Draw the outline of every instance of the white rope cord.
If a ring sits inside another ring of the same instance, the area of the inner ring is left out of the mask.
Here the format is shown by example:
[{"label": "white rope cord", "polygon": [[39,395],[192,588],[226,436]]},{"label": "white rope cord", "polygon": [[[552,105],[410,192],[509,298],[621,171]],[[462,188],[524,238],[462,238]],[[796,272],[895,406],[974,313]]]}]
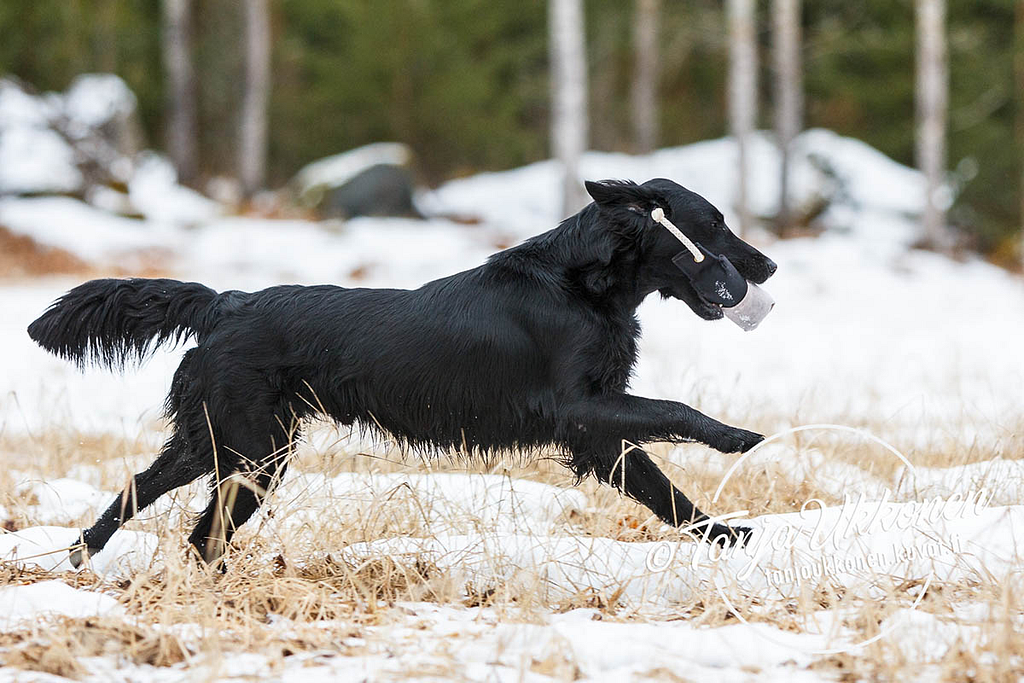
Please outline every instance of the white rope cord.
[{"label": "white rope cord", "polygon": [[660,206],[652,210],[651,215],[652,219],[666,228],[688,249],[697,263],[702,262],[705,258],[703,253],[697,247],[694,243],[673,224],[665,216],[664,211]]}]

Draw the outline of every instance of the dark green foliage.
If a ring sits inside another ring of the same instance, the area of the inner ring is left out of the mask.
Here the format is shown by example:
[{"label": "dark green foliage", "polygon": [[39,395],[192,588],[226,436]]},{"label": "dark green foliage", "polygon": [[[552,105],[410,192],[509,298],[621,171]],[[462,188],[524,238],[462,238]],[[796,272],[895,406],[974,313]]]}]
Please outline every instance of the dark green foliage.
[{"label": "dark green foliage", "polygon": [[[949,219],[967,232],[982,250],[991,250],[1017,232],[1021,160],[1014,133],[1015,106],[1013,64],[1014,0],[948,0],[948,42],[950,62],[950,105],[947,164],[961,191]],[[914,165],[914,6],[909,0],[822,0],[805,4],[805,58],[808,125],[823,126],[866,141],[902,163]]]},{"label": "dark green foliage", "polygon": [[[311,160],[369,142],[394,139],[412,145],[423,181],[431,183],[480,170],[507,168],[547,157],[549,125],[546,0],[271,0],[274,41],[269,180],[278,185]],[[1013,70],[1015,0],[948,0],[951,68],[949,167],[962,191],[949,216],[984,249],[994,249],[1014,234],[1019,222],[1021,162],[1014,126],[1018,115]],[[912,0],[818,0],[804,3],[806,125],[826,127],[863,139],[903,163],[914,164],[914,9]],[[15,74],[40,90],[64,89],[77,73],[114,69],[138,95],[149,145],[162,146],[164,99],[159,0],[5,0],[0,6],[0,73]],[[660,145],[676,145],[725,134],[728,51],[721,0],[663,0],[660,27]],[[195,0],[194,40],[204,175],[232,174],[242,75],[241,11],[236,0]],[[591,142],[594,149],[631,150],[632,3],[619,0],[585,0],[590,74]],[[761,3],[759,21],[761,49],[761,126],[771,127],[769,3]]]}]

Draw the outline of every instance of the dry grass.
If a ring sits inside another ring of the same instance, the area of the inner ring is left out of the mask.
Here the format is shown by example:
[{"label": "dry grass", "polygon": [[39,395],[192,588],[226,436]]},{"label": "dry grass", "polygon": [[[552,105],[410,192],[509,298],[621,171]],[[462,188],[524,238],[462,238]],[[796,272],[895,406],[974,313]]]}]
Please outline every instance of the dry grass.
[{"label": "dry grass", "polygon": [[0,225],[0,279],[16,280],[53,275],[72,275],[82,277],[125,276],[138,276],[157,277],[167,274],[167,253],[160,249],[139,250],[129,254],[121,254],[121,263],[91,263],[62,248],[39,243],[30,236],[15,233]]},{"label": "dry grass", "polygon": [[[159,534],[163,565],[118,582],[88,573],[57,573],[7,566],[0,568],[0,586],[55,579],[117,597],[125,616],[64,620],[52,626],[0,634],[0,662],[8,666],[82,679],[89,670],[82,657],[103,657],[124,663],[214,671],[229,653],[260,652],[279,670],[291,658],[367,653],[389,624],[407,623],[410,615],[403,603],[422,602],[496,610],[501,619],[540,623],[548,614],[583,607],[594,609],[601,619],[626,621],[652,618],[641,609],[623,604],[621,592],[585,589],[552,605],[522,585],[469,585],[456,574],[417,557],[403,563],[384,557],[354,564],[339,560],[336,551],[352,543],[394,536],[431,533],[413,501],[398,495],[378,501],[372,513],[350,518],[331,513],[300,542],[266,535],[254,521],[238,532],[222,573],[200,564],[184,549],[185,516],[144,516],[128,526]],[[934,586],[917,610],[943,623],[963,623],[967,609],[979,637],[970,645],[956,641],[927,666],[941,680],[1001,681],[1024,676],[1024,581],[1019,576],[1003,586],[994,581]],[[0,438],[0,503],[10,514],[2,523],[9,532],[34,524],[32,500],[16,490],[16,477],[78,477],[106,490],[120,489],[131,473],[147,464],[160,444],[160,434],[145,430],[135,439],[58,433]],[[710,502],[723,470],[736,459],[710,454],[705,447],[651,448],[670,476],[706,510],[748,509],[754,514],[790,512],[811,496],[836,497],[817,488],[812,480],[790,481],[769,463],[745,471],[728,485],[717,503]],[[553,459],[540,458],[531,462],[500,461],[484,465],[456,458],[425,462],[382,446],[370,454],[339,445],[344,434],[324,432],[297,453],[292,466],[299,472],[487,471],[569,487],[573,478]],[[582,485],[592,505],[559,521],[561,533],[600,536],[630,542],[678,539],[678,533],[653,519],[647,510],[590,480]],[[816,658],[812,668],[839,680],[913,679],[922,671],[921,661],[884,638],[860,650]],[[945,466],[995,457],[1024,458],[1024,424],[1008,427],[995,450],[935,445],[905,450],[916,465]],[[875,448],[820,435],[799,438],[798,452],[818,451],[831,460],[850,462],[882,476],[891,476],[897,464]],[[802,616],[812,607],[828,606],[837,597],[824,588],[767,611],[752,600],[736,606],[746,618],[795,632],[803,629]],[[887,599],[860,602],[843,622],[865,639],[877,632],[887,615],[914,602],[914,586],[894,586]],[[686,619],[705,627],[737,622],[735,617],[711,591],[657,618]],[[532,660],[530,670],[563,681],[580,677],[580,666],[568,656],[544,655]],[[302,501],[274,500],[275,516],[289,515]],[[195,485],[176,494],[181,507],[204,490]],[[654,679],[679,680],[684,672],[652,671]],[[90,525],[94,511],[73,524]]]}]

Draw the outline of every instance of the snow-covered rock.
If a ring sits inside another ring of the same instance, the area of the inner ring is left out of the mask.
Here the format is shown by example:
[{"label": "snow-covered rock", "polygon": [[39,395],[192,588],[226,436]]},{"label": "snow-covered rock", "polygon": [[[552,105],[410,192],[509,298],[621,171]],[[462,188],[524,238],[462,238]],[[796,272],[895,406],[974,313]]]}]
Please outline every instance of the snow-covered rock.
[{"label": "snow-covered rock", "polygon": [[406,145],[399,143],[374,143],[313,162],[299,171],[293,182],[299,202],[306,207],[315,208],[321,218],[350,218],[360,216],[399,216],[414,217],[420,215],[414,204],[414,180],[408,167],[412,160],[412,152]]},{"label": "snow-covered rock", "polygon": [[340,187],[368,168],[379,165],[406,166],[412,161],[412,153],[408,146],[402,143],[382,142],[367,145],[315,161],[305,166],[297,173],[293,182],[299,191],[300,197],[314,191],[322,191],[323,189]]}]

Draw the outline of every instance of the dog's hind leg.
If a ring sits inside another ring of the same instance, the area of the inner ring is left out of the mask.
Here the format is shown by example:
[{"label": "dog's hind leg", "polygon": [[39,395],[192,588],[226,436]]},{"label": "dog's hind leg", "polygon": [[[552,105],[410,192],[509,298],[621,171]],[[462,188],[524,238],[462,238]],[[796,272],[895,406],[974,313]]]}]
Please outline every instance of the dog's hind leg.
[{"label": "dog's hind leg", "polygon": [[642,449],[631,445],[600,447],[581,444],[573,449],[569,466],[580,477],[592,472],[600,481],[611,485],[645,506],[666,523],[681,527],[694,526],[694,537],[706,536],[711,541],[723,536],[725,541],[742,540],[748,535],[750,529],[728,526],[720,523],[700,524],[708,520],[709,516],[700,510],[675,486]]},{"label": "dog's hind leg", "polygon": [[[210,468],[192,453],[180,431],[176,431],[165,444],[159,456],[149,468],[135,475],[132,482],[97,520],[93,526],[83,532],[82,539],[90,555],[98,553],[120,527],[137,513],[150,505],[165,493],[191,482],[209,472]],[[70,560],[75,567],[79,567],[84,558],[83,549],[78,549],[72,553]]]},{"label": "dog's hind leg", "polygon": [[275,453],[255,471],[237,471],[226,477],[214,488],[212,498],[190,535],[189,540],[206,563],[213,564],[223,555],[235,531],[253,515],[276,484],[281,480],[287,467],[288,452],[279,454]]},{"label": "dog's hind leg", "polygon": [[256,402],[248,404],[246,414],[234,414],[230,420],[223,420],[217,432],[218,480],[214,481],[210,502],[196,523],[189,540],[203,560],[211,564],[222,556],[236,529],[250,518],[283,475],[289,459],[300,436],[299,418],[287,403]]}]

